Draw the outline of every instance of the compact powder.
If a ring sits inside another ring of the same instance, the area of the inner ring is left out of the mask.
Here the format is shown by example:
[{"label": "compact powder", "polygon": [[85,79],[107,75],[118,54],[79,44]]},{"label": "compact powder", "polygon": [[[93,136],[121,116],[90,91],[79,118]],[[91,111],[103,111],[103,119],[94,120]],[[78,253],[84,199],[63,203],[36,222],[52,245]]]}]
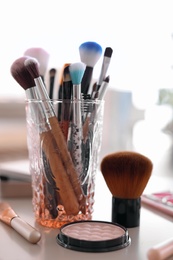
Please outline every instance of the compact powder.
[{"label": "compact powder", "polygon": [[130,240],[127,229],[120,225],[111,222],[99,221],[94,221],[79,221],[67,224],[61,227],[60,232],[57,237],[57,242],[62,246],[71,249],[80,251],[99,252],[111,251],[120,249],[125,247],[130,244]]}]

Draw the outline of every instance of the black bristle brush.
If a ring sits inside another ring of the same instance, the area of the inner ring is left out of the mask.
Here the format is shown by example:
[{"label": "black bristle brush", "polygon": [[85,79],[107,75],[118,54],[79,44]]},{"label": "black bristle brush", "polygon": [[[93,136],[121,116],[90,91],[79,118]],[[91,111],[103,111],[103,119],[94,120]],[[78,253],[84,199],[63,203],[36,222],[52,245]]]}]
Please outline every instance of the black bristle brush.
[{"label": "black bristle brush", "polygon": [[100,166],[100,168],[106,183],[112,195],[112,221],[121,224],[127,228],[136,227],[140,225],[140,216],[141,200],[141,196],[150,178],[153,169],[153,165],[150,159],[143,155],[139,153],[131,151],[122,151],[109,154],[102,159]]}]

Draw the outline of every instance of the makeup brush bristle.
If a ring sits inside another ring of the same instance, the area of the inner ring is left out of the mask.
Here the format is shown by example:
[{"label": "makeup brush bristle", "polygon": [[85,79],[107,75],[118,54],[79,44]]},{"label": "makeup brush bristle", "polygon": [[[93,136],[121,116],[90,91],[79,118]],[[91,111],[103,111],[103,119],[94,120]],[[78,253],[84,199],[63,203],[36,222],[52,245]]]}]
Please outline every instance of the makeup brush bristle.
[{"label": "makeup brush bristle", "polygon": [[25,66],[28,71],[33,78],[34,79],[39,77],[40,75],[39,67],[39,63],[37,59],[33,58],[29,57],[31,58],[26,59],[24,63]]},{"label": "makeup brush bristle", "polygon": [[86,65],[90,67],[94,67],[97,62],[101,56],[102,54],[102,48],[98,43],[91,41],[90,41],[82,43],[79,47],[79,51],[81,62],[85,63]]},{"label": "makeup brush bristle", "polygon": [[114,197],[128,199],[139,198],[142,194],[147,184],[152,172],[153,165],[150,159],[143,155],[136,152],[128,151],[121,151],[123,152],[118,152],[110,154],[104,157],[101,162],[100,168],[106,183],[110,191]]},{"label": "makeup brush bristle", "polygon": [[28,71],[24,65],[25,61],[29,58],[27,56],[23,56],[15,60],[11,66],[10,70],[13,77],[24,90],[35,86],[35,83],[33,79]]},{"label": "makeup brush bristle", "polygon": [[81,62],[76,62],[78,63],[72,63],[69,67],[70,76],[73,84],[75,85],[79,85],[81,83],[83,75],[84,75],[85,68],[85,64]]},{"label": "makeup brush bristle", "polygon": [[50,56],[48,52],[44,49],[40,47],[34,47],[27,49],[24,53],[25,56],[29,56],[34,58],[39,61],[40,66],[39,71],[40,69],[40,74],[43,78],[44,77],[46,72],[49,60],[49,56]]},{"label": "makeup brush bristle", "polygon": [[111,47],[106,47],[104,54],[105,57],[109,57],[110,58],[112,56],[113,50]]}]

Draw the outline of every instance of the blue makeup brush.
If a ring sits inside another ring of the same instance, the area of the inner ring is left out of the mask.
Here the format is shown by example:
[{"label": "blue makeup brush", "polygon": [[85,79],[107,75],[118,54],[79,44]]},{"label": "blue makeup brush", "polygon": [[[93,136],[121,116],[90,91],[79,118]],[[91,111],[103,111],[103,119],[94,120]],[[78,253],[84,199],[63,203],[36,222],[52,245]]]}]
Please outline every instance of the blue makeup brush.
[{"label": "blue makeup brush", "polygon": [[83,94],[87,94],[88,93],[92,77],[93,71],[93,69],[95,65],[101,56],[102,54],[102,48],[98,43],[90,41],[82,43],[79,47],[79,51],[81,62],[85,63],[86,64],[86,68],[82,79],[81,86],[81,90]]},{"label": "blue makeup brush", "polygon": [[69,141],[71,146],[71,154],[76,170],[80,178],[82,175],[83,170],[82,161],[82,141],[83,137],[82,130],[82,123],[81,102],[81,84],[82,78],[84,74],[85,68],[85,64],[81,62],[76,62],[78,63],[72,63],[69,67],[70,76],[72,81],[73,87],[72,101],[73,103],[73,112],[71,128],[71,133],[72,139],[71,137]]}]

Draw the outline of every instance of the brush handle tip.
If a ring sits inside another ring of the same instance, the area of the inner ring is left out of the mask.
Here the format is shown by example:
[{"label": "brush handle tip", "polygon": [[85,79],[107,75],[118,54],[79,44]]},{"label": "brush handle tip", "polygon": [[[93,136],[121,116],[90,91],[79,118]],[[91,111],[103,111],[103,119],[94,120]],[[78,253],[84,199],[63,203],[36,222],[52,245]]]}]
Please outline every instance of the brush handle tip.
[{"label": "brush handle tip", "polygon": [[11,227],[15,230],[22,236],[31,243],[34,244],[35,244],[41,239],[41,235],[39,231],[38,231],[26,222],[19,217],[16,217],[11,220]]},{"label": "brush handle tip", "polygon": [[170,238],[163,242],[159,243],[159,244],[154,246],[148,250],[147,254],[148,260],[162,260],[166,259],[171,256],[173,255],[173,238]]}]

